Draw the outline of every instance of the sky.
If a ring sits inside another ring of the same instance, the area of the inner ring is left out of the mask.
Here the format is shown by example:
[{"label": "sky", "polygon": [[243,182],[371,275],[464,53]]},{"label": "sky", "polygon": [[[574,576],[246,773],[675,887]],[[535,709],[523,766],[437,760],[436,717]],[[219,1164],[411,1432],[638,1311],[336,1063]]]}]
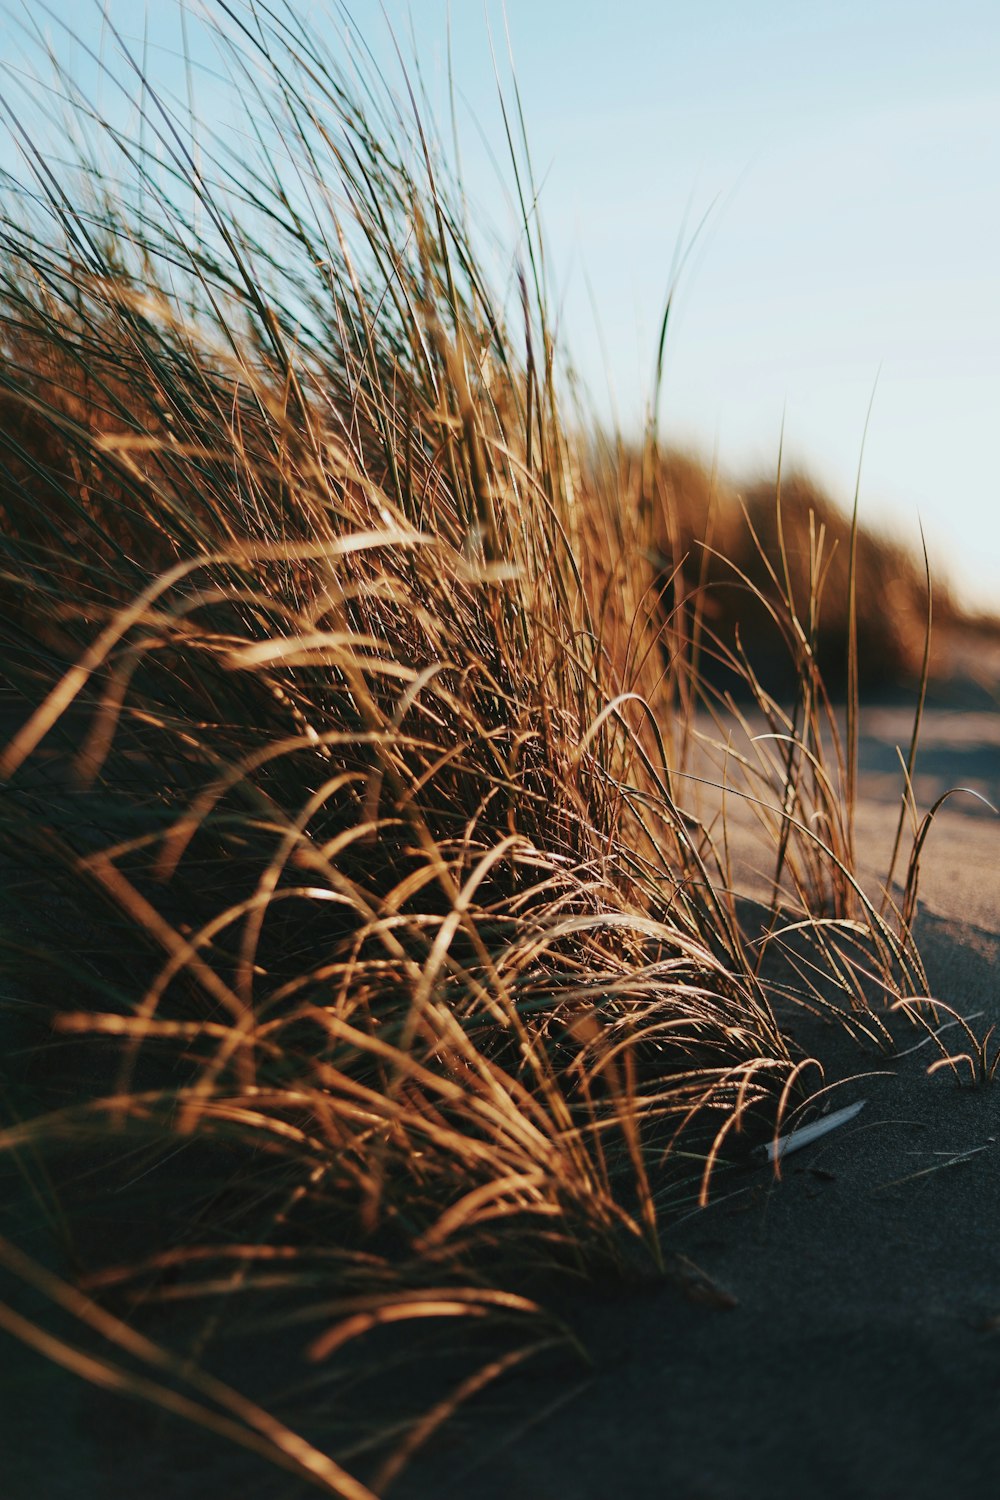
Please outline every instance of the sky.
[{"label": "sky", "polygon": [[[950,580],[973,606],[1000,609],[1000,6],[992,0],[640,0],[449,0],[351,0],[349,10],[379,61],[395,76],[393,31],[405,54],[416,48],[432,101],[446,109],[449,24],[466,191],[514,251],[518,222],[482,138],[504,156],[491,42],[507,78],[507,31],[528,128],[561,335],[600,421],[638,432],[650,397],[659,323],[680,246],[690,246],[676,283],[660,412],[663,438],[693,448],[737,478],[773,473],[783,432],[785,463],[803,465],[846,506],[852,502],[861,458],[861,516],[917,545],[922,522],[936,573]],[[180,89],[174,0],[159,0],[149,11],[150,70]],[[101,9],[87,0],[28,0],[57,41],[59,16],[96,43]],[[122,32],[141,41],[147,10],[144,0],[107,0]],[[0,56],[9,61],[19,48],[18,0],[0,10]],[[328,5],[299,0],[299,7],[337,45],[342,32]],[[196,70],[197,109],[207,116],[223,107],[208,75]],[[212,62],[194,22],[187,35],[196,65]]]}]

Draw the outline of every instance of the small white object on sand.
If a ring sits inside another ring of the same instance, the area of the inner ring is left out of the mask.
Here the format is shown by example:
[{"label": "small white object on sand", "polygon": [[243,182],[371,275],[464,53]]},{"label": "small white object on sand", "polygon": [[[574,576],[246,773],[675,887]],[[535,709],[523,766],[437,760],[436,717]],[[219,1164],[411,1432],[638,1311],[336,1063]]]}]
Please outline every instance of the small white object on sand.
[{"label": "small white object on sand", "polygon": [[865,1105],[866,1100],[860,1100],[801,1127],[769,1143],[765,1149],[768,1160],[774,1162],[807,1145],[855,1117]]}]

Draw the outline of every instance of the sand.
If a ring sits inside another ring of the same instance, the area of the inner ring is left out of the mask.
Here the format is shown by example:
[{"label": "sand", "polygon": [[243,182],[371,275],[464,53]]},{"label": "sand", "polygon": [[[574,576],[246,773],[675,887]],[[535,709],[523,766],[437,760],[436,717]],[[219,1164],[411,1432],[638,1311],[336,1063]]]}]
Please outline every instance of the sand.
[{"label": "sand", "polygon": [[[928,1078],[929,1048],[888,1063],[825,1029],[803,1037],[822,1054],[830,1076],[848,1077],[835,1102],[867,1101],[856,1119],[787,1160],[781,1182],[764,1162],[724,1181],[713,1203],[672,1226],[667,1246],[695,1264],[725,1296],[701,1302],[672,1281],[623,1289],[588,1289],[563,1309],[594,1361],[557,1357],[493,1390],[392,1491],[403,1500],[566,1500],[600,1500],[623,1493],[633,1500],[779,1500],[786,1497],[988,1497],[1000,1483],[1000,1090],[960,1088],[946,1072]],[[242,1499],[305,1494],[283,1478],[89,1391],[11,1344],[4,1344],[1,1493],[8,1500]],[[968,795],[946,805],[927,844],[917,930],[935,991],[965,1012],[1000,1019],[1000,823]],[[990,698],[938,696],[927,718],[918,795],[924,805],[948,785],[967,784],[1000,801],[1000,711]],[[908,737],[907,710],[886,704],[865,713],[858,843],[875,876],[894,825],[898,793],[894,748]]]},{"label": "sand", "polygon": [[[1000,1406],[1000,1093],[959,1089],[946,1077],[926,1078],[923,1052],[893,1068],[893,1076],[860,1078],[843,1089],[837,1102],[868,1101],[854,1122],[787,1160],[780,1184],[764,1165],[674,1230],[667,1243],[693,1260],[736,1304],[728,1309],[697,1304],[668,1286],[599,1299],[577,1309],[576,1324],[597,1365],[588,1380],[566,1370],[565,1402],[547,1418],[482,1449],[433,1490],[417,1483],[410,1493],[538,1500],[676,1496],[681,1500],[775,1500],[783,1496],[894,1497],[985,1496],[996,1492]],[[971,1006],[1000,1013],[996,942],[980,934],[971,958],[963,937],[976,929],[937,918],[926,950],[940,973],[960,975]],[[839,1053],[844,1073],[886,1064],[850,1049]],[[534,1395],[540,1408],[557,1397],[551,1378]]]},{"label": "sand", "polygon": [[[703,1304],[667,1285],[579,1300],[573,1322],[595,1361],[591,1375],[566,1368],[561,1389],[551,1375],[523,1396],[526,1419],[492,1441],[480,1432],[429,1480],[414,1472],[407,1495],[463,1496],[473,1500],[600,1500],[619,1493],[640,1500],[780,1500],[795,1497],[880,1500],[988,1496],[1000,1487],[1000,1088],[960,1088],[947,1070],[928,1078],[929,1047],[896,1061],[863,1052],[834,1033],[814,1028],[806,1036],[834,1078],[867,1073],[837,1091],[836,1104],[867,1101],[855,1120],[787,1159],[780,1183],[766,1164],[727,1183],[713,1203],[675,1226],[666,1243],[695,1263],[734,1302],[729,1308]],[[917,932],[933,991],[982,1025],[1000,1021],[1000,822],[969,795],[949,799],[929,837],[921,883]],[[977,694],[937,693],[925,723],[917,796],[924,807],[951,786],[966,785],[1000,805],[1000,712]],[[908,709],[885,705],[866,711],[863,723],[858,843],[871,876],[883,875],[898,810],[897,744],[908,744]]]}]

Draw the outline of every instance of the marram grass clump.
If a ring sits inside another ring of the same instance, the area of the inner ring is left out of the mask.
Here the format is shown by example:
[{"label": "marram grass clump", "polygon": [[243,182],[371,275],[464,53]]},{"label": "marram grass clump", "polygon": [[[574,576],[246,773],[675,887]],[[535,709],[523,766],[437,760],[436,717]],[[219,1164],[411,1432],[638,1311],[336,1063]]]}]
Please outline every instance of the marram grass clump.
[{"label": "marram grass clump", "polygon": [[[899,542],[853,524],[815,481],[801,471],[734,484],[687,454],[675,451],[663,455],[659,477],[662,499],[653,521],[654,545],[661,561],[661,574],[675,604],[697,595],[717,648],[707,650],[702,659],[703,674],[747,697],[746,673],[729,659],[735,651],[743,652],[758,683],[787,698],[795,681],[795,651],[789,637],[792,616],[806,622],[814,609],[813,642],[815,662],[828,688],[842,698],[848,690],[853,637],[857,682],[863,694],[918,683],[923,668],[929,593],[924,571]],[[933,605],[938,626],[955,627],[962,615],[947,591],[937,584]]]},{"label": "marram grass clump", "polygon": [[[493,295],[461,199],[419,117],[397,110],[377,81],[346,77],[291,9],[212,8],[256,147],[236,160],[181,119],[140,75],[141,128],[127,136],[107,126],[102,172],[58,173],[23,139],[33,189],[6,197],[0,269],[0,623],[3,669],[0,835],[7,1036],[20,1059],[0,1140],[20,1187],[22,1232],[0,1242],[11,1287],[33,1288],[30,1316],[4,1301],[0,1325],[77,1374],[200,1423],[332,1495],[380,1494],[456,1406],[529,1356],[569,1337],[538,1301],[557,1272],[587,1278],[663,1268],[672,1206],[704,1199],[731,1150],[778,1133],[823,1080],[784,1031],[791,1001],[836,1014],[880,1044],[888,1035],[879,1011],[927,990],[904,911],[862,890],[853,869],[854,726],[842,734],[815,658],[819,565],[804,595],[776,568],[766,604],[791,646],[793,694],[779,703],[687,589],[679,604],[663,578],[662,528],[671,472],[656,453],[589,447],[565,424],[535,223],[528,212],[514,297]],[[357,1379],[358,1348],[393,1326],[495,1325],[501,1341],[437,1395],[412,1376],[416,1410],[404,1423],[350,1418],[322,1445],[210,1373],[221,1326],[253,1306],[335,1381]],[[742,906],[733,892],[725,811],[742,800],[758,820],[771,894]],[[698,672],[710,650],[741,675],[770,731],[741,757],[725,748],[744,711]],[[768,983],[765,957],[788,929],[794,986]],[[532,202],[524,151],[513,148],[517,187]],[[191,1322],[164,1322],[162,1308],[205,1310]]]}]

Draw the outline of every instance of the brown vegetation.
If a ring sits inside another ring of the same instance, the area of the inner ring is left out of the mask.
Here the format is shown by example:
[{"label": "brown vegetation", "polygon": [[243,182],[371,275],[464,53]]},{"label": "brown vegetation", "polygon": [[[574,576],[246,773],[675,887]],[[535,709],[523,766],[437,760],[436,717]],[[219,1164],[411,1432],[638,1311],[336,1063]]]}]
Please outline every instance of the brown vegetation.
[{"label": "brown vegetation", "polygon": [[[739,643],[761,684],[786,696],[795,675],[795,647],[788,639],[783,597],[791,595],[798,618],[812,630],[816,664],[831,690],[842,694],[847,688],[852,608],[852,519],[802,472],[736,486],[726,482],[688,454],[667,453],[657,475],[652,539],[671,602],[702,613],[713,643],[705,653],[703,670],[736,689],[741,675],[729,658]],[[912,684],[921,675],[928,605],[925,571],[910,550],[877,534],[862,522],[857,528],[853,574],[858,683],[862,691]],[[944,587],[934,585],[934,617],[944,625],[956,612]]]},{"label": "brown vegetation", "polygon": [[[821,1072],[788,1035],[788,1009],[805,1002],[884,1045],[888,1008],[927,989],[909,929],[913,870],[902,902],[861,888],[853,861],[854,733],[833,710],[820,669],[852,645],[848,601],[857,599],[857,645],[900,670],[912,667],[919,590],[895,555],[850,529],[800,483],[783,487],[782,532],[762,492],[710,504],[696,465],[617,447],[589,460],[563,424],[542,280],[529,274],[513,316],[485,288],[458,194],[446,185],[417,125],[361,109],[315,38],[283,11],[230,46],[271,78],[253,104],[308,182],[297,198],[267,154],[206,186],[152,103],[144,123],[167,164],[142,179],[145,200],[41,183],[47,215],[6,217],[0,273],[0,639],[7,738],[0,833],[7,1027],[31,1052],[0,1135],[42,1220],[23,1229],[39,1259],[0,1239],[4,1270],[37,1296],[32,1317],[0,1302],[0,1325],[78,1374],[197,1421],[330,1493],[357,1497],[383,1488],[462,1398],[561,1336],[534,1298],[539,1274],[622,1275],[663,1264],[662,1226],[676,1205],[704,1200],[721,1159],[807,1108]],[[427,1382],[415,1355],[410,1425],[349,1422],[324,1452],[208,1373],[225,1305],[237,1301],[297,1331],[314,1363],[345,1361],[380,1326],[475,1318],[517,1338],[421,1415]],[[690,789],[696,764],[754,810],[773,880],[770,900],[752,909],[736,902],[724,818],[701,818]],[[742,713],[699,669],[721,653],[768,732],[734,758],[727,735]],[[772,618],[791,660],[786,703],[763,680],[753,616]],[[149,1341],[143,1320],[177,1304],[210,1309],[179,1350]],[[763,958],[792,931],[783,984],[769,980]],[[47,1324],[38,1298],[76,1319]],[[698,760],[717,731],[721,761]]]}]

